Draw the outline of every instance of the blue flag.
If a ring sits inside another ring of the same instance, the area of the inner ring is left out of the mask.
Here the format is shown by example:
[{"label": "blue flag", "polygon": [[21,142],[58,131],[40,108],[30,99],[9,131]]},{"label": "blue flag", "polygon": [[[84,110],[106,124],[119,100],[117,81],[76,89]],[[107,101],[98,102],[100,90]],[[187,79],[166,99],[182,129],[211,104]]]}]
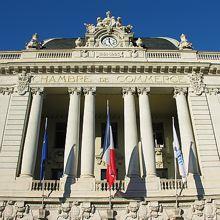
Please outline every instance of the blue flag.
[{"label": "blue flag", "polygon": [[44,136],[43,143],[41,157],[40,172],[40,180],[43,180],[44,179],[45,171],[45,163],[47,159],[48,149],[48,141],[47,126],[47,119],[46,117],[45,126]]}]

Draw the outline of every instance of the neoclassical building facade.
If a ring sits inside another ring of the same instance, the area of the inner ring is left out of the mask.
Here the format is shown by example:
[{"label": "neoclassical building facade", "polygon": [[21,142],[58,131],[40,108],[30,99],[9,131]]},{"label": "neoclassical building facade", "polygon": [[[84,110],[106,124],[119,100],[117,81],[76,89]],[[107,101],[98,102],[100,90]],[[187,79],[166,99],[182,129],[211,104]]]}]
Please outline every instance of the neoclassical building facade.
[{"label": "neoclassical building facade", "polygon": [[[108,11],[104,19],[97,17],[97,25],[87,24],[84,38],[38,40],[38,34],[34,35],[23,51],[0,51],[0,219],[108,219],[220,219],[220,89],[220,53],[199,51],[193,49],[192,45],[183,33],[179,41],[169,38],[135,38],[131,25],[124,26],[120,17],[116,19]],[[104,135],[106,122],[106,103],[108,99],[109,102],[117,166],[117,179],[112,188],[111,209],[109,209],[109,193],[105,176],[106,166],[102,160]],[[187,183],[183,184],[179,174],[176,185],[174,180],[175,172],[174,167],[172,117],[174,118],[176,128],[181,145],[185,165],[188,171]],[[45,168],[45,180],[43,186],[39,178],[45,118],[48,118],[48,157]],[[176,191],[178,195],[178,206],[176,206]]]}]

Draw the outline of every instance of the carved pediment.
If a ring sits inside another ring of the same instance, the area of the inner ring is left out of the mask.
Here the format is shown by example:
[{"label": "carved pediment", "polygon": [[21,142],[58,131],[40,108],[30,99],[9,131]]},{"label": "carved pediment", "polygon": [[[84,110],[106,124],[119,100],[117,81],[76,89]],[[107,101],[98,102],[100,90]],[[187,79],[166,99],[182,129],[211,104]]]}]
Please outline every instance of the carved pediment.
[{"label": "carved pediment", "polygon": [[132,31],[133,26],[129,25],[123,26],[121,17],[115,18],[115,17],[111,15],[110,11],[107,12],[106,13],[106,17],[103,19],[100,17],[97,18],[97,23],[96,25],[92,24],[85,24],[86,28],[85,41],[84,43],[79,37],[75,42],[77,47],[95,47],[108,48],[129,47],[134,47],[134,45],[141,46],[142,42],[139,38],[135,43],[134,40],[134,34]]}]

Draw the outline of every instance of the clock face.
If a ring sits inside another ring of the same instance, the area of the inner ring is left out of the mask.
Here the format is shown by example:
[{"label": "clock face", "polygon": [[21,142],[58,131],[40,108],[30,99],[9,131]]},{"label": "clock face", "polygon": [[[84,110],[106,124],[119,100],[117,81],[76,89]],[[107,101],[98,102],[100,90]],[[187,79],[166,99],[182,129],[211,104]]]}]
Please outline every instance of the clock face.
[{"label": "clock face", "polygon": [[117,46],[117,42],[118,43],[116,39],[114,37],[106,36],[108,37],[104,37],[101,42],[102,42],[102,44],[106,47],[113,47]]}]

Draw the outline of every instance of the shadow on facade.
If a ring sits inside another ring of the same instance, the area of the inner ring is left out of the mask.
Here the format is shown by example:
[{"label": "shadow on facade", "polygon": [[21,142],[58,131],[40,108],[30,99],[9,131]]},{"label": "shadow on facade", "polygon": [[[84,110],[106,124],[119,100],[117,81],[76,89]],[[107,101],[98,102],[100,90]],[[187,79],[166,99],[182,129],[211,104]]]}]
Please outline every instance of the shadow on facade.
[{"label": "shadow on facade", "polygon": [[66,166],[65,165],[63,176],[65,184],[64,185],[64,191],[63,198],[65,199],[70,197],[71,191],[71,186],[75,181],[72,175],[72,172],[71,172],[74,167],[74,146],[76,145],[72,146],[71,150],[70,151],[67,159]]},{"label": "shadow on facade", "polygon": [[198,167],[197,158],[192,148],[192,147],[193,142],[190,147],[189,160],[189,164],[188,173],[192,173],[194,179],[197,192],[197,195],[198,199],[203,199],[203,198],[205,194],[204,188],[201,180],[199,168]]},{"label": "shadow on facade", "polygon": [[127,173],[127,177],[125,179],[127,187],[126,192],[118,191],[115,193],[115,197],[125,197],[123,198],[130,197],[134,197],[138,199],[139,198],[140,200],[140,197],[146,197],[147,193],[146,187],[145,180],[140,177],[140,172],[139,155],[139,151],[137,146],[135,146],[133,150],[131,155]]}]

